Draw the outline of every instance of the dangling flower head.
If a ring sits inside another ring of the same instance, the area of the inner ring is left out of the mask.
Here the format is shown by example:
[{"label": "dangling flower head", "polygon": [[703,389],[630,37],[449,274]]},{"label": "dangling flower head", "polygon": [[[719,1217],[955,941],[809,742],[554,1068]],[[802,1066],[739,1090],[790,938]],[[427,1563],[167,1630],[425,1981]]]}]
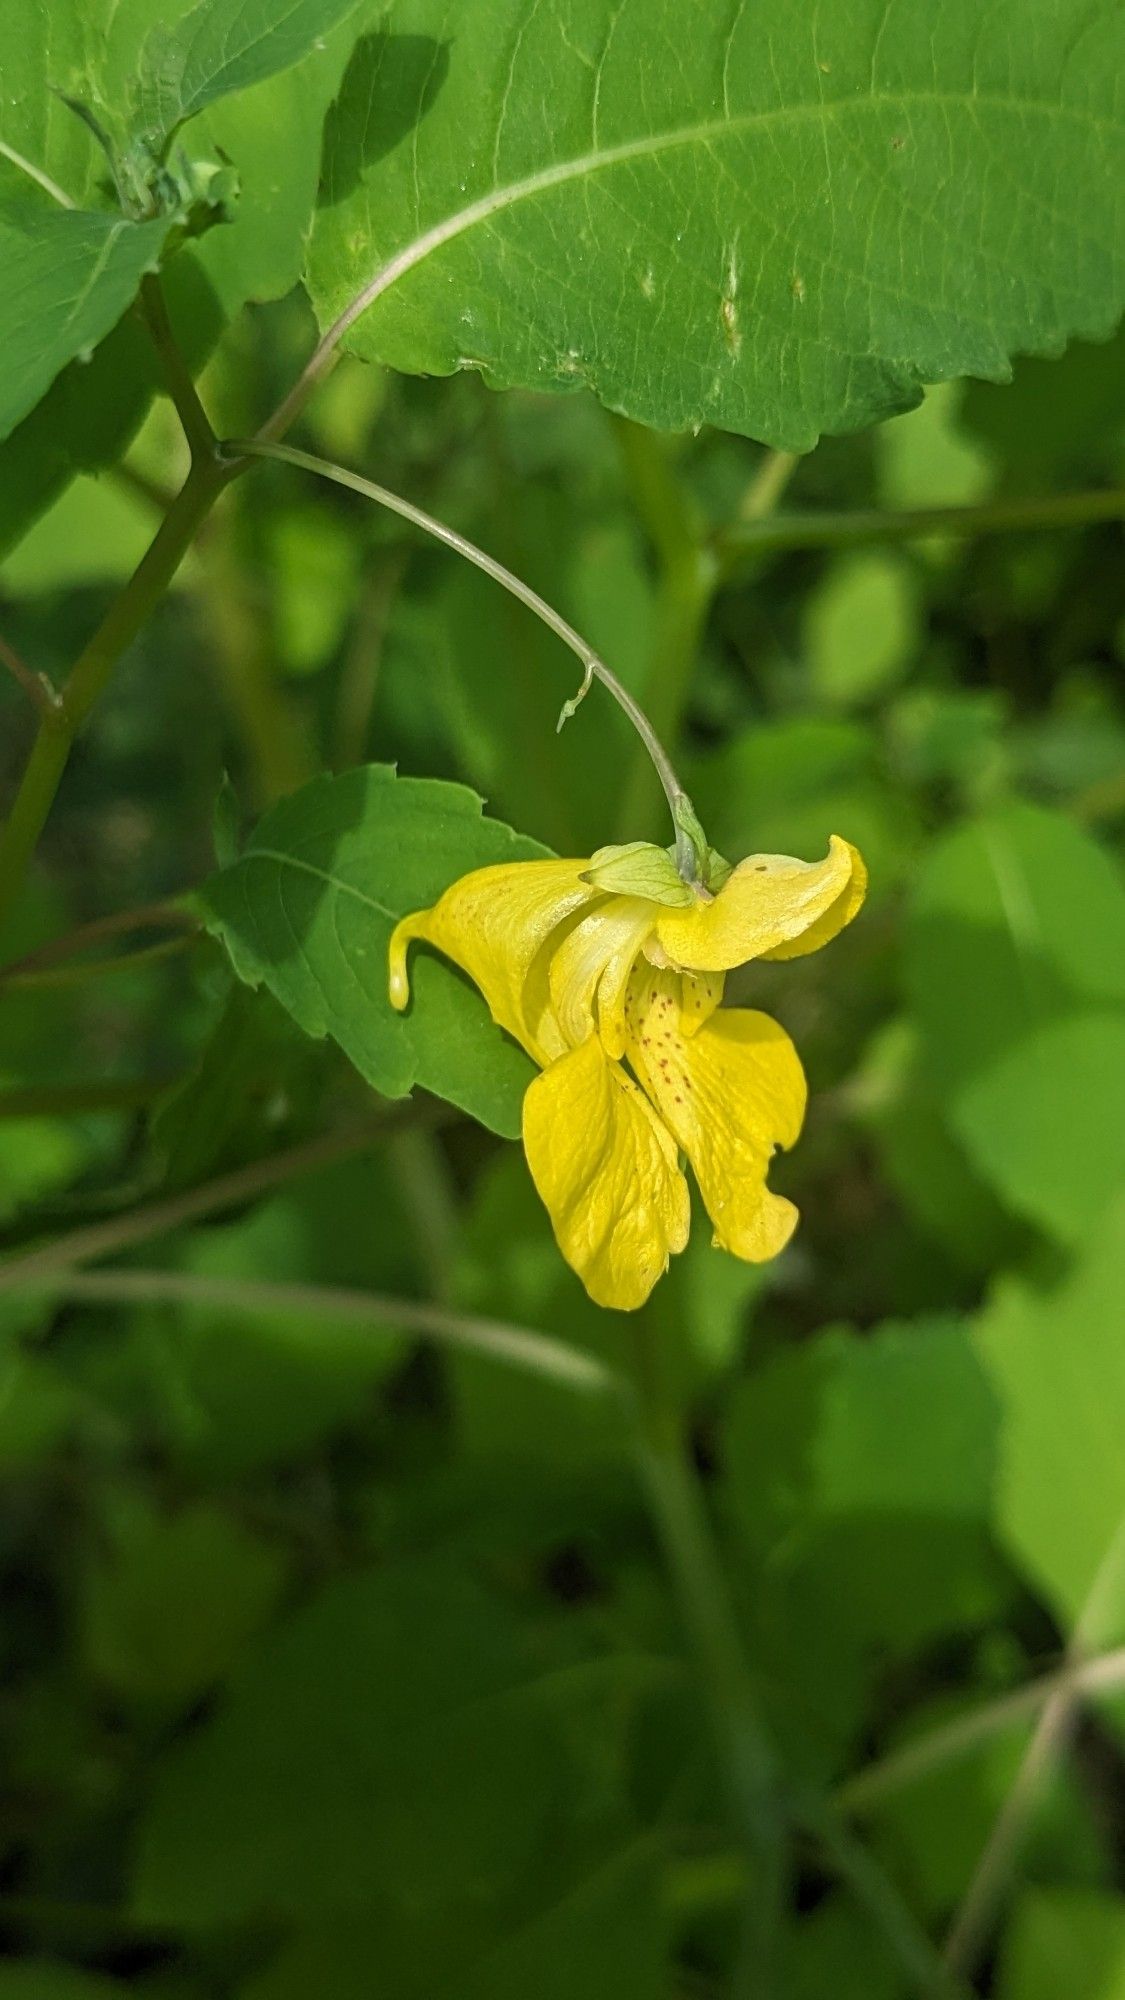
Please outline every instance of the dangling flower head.
[{"label": "dangling flower head", "polygon": [[641,843],[598,851],[590,860],[530,861],[482,868],[453,883],[432,908],[403,918],[390,942],[390,998],[399,1011],[409,1003],[407,951],[412,940],[424,940],[460,966],[481,990],[496,1022],[521,1044],[543,1072],[529,1086],[522,1110],[527,1161],[563,1254],[598,1304],[627,1310],[639,1307],[689,1235],[689,1196],[680,1156],[687,1155],[713,1225],[715,1244],[750,1262],[766,1261],[783,1249],[797,1222],[797,1209],[766,1186],[770,1156],[798,1138],[806,1101],[805,1075],[784,1029],[762,1012],[720,1008],[726,971],[755,958],[788,959],[817,949],[851,921],[863,901],[867,874],[857,850],[834,835],[826,859],[814,865],[783,856],[753,855],[733,869],[704,848],[701,881],[685,882],[667,851]]}]

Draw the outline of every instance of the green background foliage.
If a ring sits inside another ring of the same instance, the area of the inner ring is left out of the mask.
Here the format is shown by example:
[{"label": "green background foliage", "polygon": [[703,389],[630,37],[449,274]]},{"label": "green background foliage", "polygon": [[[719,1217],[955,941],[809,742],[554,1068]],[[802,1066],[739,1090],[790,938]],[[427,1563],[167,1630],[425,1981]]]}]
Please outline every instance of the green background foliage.
[{"label": "green background foliage", "polygon": [[[33,0],[0,22],[0,548],[0,903],[0,1293],[0,2000],[910,2000],[1116,2000],[1125,1990],[1125,1736],[1125,594],[1125,343],[1119,335],[1122,10],[1110,0],[833,0],[821,7],[375,0]],[[872,873],[866,911],[829,952],[734,974],[730,998],[775,1014],[799,1045],[812,1092],[804,1136],[771,1173],[803,1218],[782,1259],[754,1269],[711,1249],[705,1217],[641,1314],[600,1311],[561,1261],[514,1136],[530,1067],[459,973],[419,949],[409,1014],[388,1007],[384,955],[392,922],[482,863],[670,834],[644,750],[600,687],[554,732],[580,668],[528,609],[407,523],[284,463],[221,466],[184,389],[191,376],[220,437],[273,428],[406,494],[498,558],[573,623],[653,717],[718,848],[819,856],[833,832],[857,843]],[[156,534],[175,535],[200,500],[177,566],[94,671],[87,716],[42,709],[41,675],[70,692]],[[326,329],[365,288],[376,293],[311,398],[290,395]],[[29,869],[14,865],[14,834],[59,782]]]}]

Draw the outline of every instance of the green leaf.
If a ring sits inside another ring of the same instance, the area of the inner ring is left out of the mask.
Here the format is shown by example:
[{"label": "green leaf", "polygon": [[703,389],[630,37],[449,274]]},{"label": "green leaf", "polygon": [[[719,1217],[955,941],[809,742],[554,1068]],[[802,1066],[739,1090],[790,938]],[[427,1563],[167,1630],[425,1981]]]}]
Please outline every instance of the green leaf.
[{"label": "green leaf", "polygon": [[326,132],[324,199],[308,267],[315,307],[326,326],[381,274],[381,293],[348,334],[355,351],[417,373],[479,367],[493,383],[562,390],[588,384],[610,406],[657,427],[721,426],[806,451],[821,431],[855,428],[918,402],[921,382],[972,373],[1005,380],[1014,351],[1057,352],[1069,335],[1108,336],[1120,309],[1123,262],[1116,213],[1122,153],[1115,83],[1125,52],[1121,11],[1107,0],[949,0],[934,17],[874,0],[847,0],[818,14],[780,0],[699,14],[686,36],[680,0],[573,0],[550,10],[527,0],[465,0],[452,17],[439,0],[394,0],[381,32],[359,44]]},{"label": "green leaf", "polygon": [[885,1179],[926,1235],[938,1242],[961,1268],[985,1276],[1020,1249],[1020,1232],[970,1162],[964,1148],[949,1127],[942,1098],[921,1072],[915,1034],[901,1017],[880,1032],[866,1051],[854,1087],[858,1117],[876,1139]]},{"label": "green leaf", "polygon": [[524,2000],[531,1993],[539,2000],[619,2000],[666,2000],[666,1927],[650,1844],[636,1843],[594,1868],[588,1867],[575,1882],[554,1880],[551,1900],[524,1924],[503,1926],[503,1941],[482,1947],[470,1924],[465,1935],[446,1920],[442,1939],[398,1936],[388,1924],[338,1922],[300,1936],[267,1972],[239,1991],[238,2000],[305,2000],[314,1992],[320,2000],[371,2000],[373,1977],[399,2000]]},{"label": "green leaf", "polygon": [[126,1495],[108,1518],[102,1557],[86,1572],[82,1648],[93,1680],[130,1703],[153,1704],[161,1712],[188,1708],[227,1672],[243,1646],[275,1608],[287,1574],[283,1555],[216,1507],[201,1502],[164,1517]]},{"label": "green leaf", "polygon": [[1017,364],[1012,383],[1003,389],[986,382],[970,382],[965,388],[960,417],[962,429],[1001,459],[1009,476],[1024,485],[1080,477],[1092,468],[1117,469],[1125,437],[1125,330],[1122,326],[1115,338],[1098,347],[1075,343],[1059,361],[1027,359]]},{"label": "green leaf", "polygon": [[1026,1891],[1017,1906],[1001,1955],[999,1978],[995,1988],[997,2000],[1085,2000],[1125,2000],[1125,1898],[1095,1889],[1040,1887]]},{"label": "green leaf", "polygon": [[160,19],[143,44],[135,90],[140,134],[155,148],[162,150],[177,128],[216,100],[248,88],[295,64],[358,5],[358,0],[232,0],[199,0],[173,28]]},{"label": "green leaf", "polygon": [[917,600],[908,568],[894,553],[878,551],[850,558],[832,567],[820,587],[809,596],[804,624],[804,644],[814,692],[828,708],[857,706],[883,693],[905,671],[918,638]]},{"label": "green leaf", "polygon": [[[142,1920],[205,1926],[280,1910],[308,1921],[336,1911],[370,1916],[373,1903],[425,1913],[493,1899],[519,1882],[548,1829],[579,1809],[567,1736],[584,1683],[581,1674],[551,1676],[534,1667],[530,1640],[501,1598],[488,1594],[453,1561],[418,1560],[336,1580],[263,1643],[211,1720],[163,1762],[139,1842],[133,1906]],[[605,1691],[620,1694],[619,1675],[611,1669]]]},{"label": "green leaf", "polygon": [[481,814],[481,801],[466,788],[429,780],[398,779],[390,766],[372,765],[335,777],[320,777],[266,814],[235,864],[213,877],[199,894],[209,928],[225,944],[238,977],[253,986],[264,983],[309,1035],[331,1034],[367,1081],[389,1098],[403,1097],[417,1084],[451,1101],[507,1137],[518,1134],[520,1100],[532,1073],[529,1060],[490,1020],[483,1000],[460,973],[434,954],[418,950],[412,957],[412,1002],[405,1016],[392,1011],[387,992],[387,949],[393,925],[404,914],[430,906],[449,884],[477,866],[542,857],[546,851]]},{"label": "green leaf", "polygon": [[1013,1283],[1002,1290],[976,1324],[972,1341],[1000,1412],[1000,1430],[996,1509],[998,1532],[1066,1630],[1084,1619],[1084,1640],[1092,1649],[1125,1638],[1125,1457],[1121,1450],[1120,1413],[1125,1403],[1125,1203],[1119,1202],[1107,1217],[1100,1237],[1072,1277],[1051,1294]]},{"label": "green leaf", "polygon": [[[89,362],[73,361],[61,372],[44,398],[0,446],[0,555],[10,548],[77,473],[98,470],[119,460],[134,438],[152,398],[163,387],[160,366],[150,338],[138,316],[130,313],[107,335]],[[200,367],[216,342],[223,321],[220,306],[200,267],[197,249],[179,254],[165,271],[162,281],[181,347],[193,371]]]},{"label": "green leaf", "polygon": [[116,1980],[82,1971],[64,1964],[38,1958],[9,1961],[0,1967],[0,2000],[126,2000],[129,1989]]},{"label": "green leaf", "polygon": [[961,1321],[938,1318],[887,1324],[864,1338],[833,1330],[771,1361],[738,1383],[730,1400],[724,1486],[748,1564],[745,1587],[753,1634],[781,1727],[799,1757],[837,1756],[862,1719],[865,1689],[875,1659],[897,1658],[994,1608],[999,1582],[988,1541],[997,1416],[994,1396]]},{"label": "green leaf", "polygon": [[533,1992],[538,2000],[615,2000],[627,1992],[631,2000],[662,2000],[666,1992],[666,1921],[661,1910],[651,1848],[639,1847],[627,1852],[576,1886],[470,1970],[467,1979],[450,1982],[443,2000],[524,2000]]},{"label": "green leaf", "polygon": [[5,275],[0,305],[0,342],[6,359],[0,386],[0,438],[7,437],[16,424],[32,409],[67,363],[93,349],[118,321],[135,296],[143,274],[156,265],[172,224],[168,217],[139,224],[108,214],[10,204],[0,214],[0,265]]},{"label": "green leaf", "polygon": [[759,850],[811,857],[825,852],[830,834],[843,834],[860,848],[869,867],[875,892],[906,866],[913,831],[911,802],[894,790],[880,770],[874,733],[853,719],[812,717],[756,723],[729,738],[722,748],[690,761],[684,779],[712,840],[734,859]]},{"label": "green leaf", "polygon": [[[368,1433],[381,1386],[401,1362],[405,1345],[395,1330],[335,1317],[329,1310],[270,1312],[184,1302],[131,1316],[114,1342],[95,1342],[82,1354],[81,1382],[108,1417],[158,1439],[173,1465],[190,1479],[219,1486],[305,1461],[328,1441]],[[240,1217],[189,1236],[174,1261],[189,1273],[229,1280],[265,1280],[349,1286],[407,1296],[417,1288],[419,1273],[391,1145],[308,1175]]]},{"label": "green leaf", "polygon": [[[324,113],[338,85],[355,36],[353,25],[345,19],[293,68],[212,105],[202,114],[198,151],[234,161],[241,189],[234,222],[211,231],[173,259],[164,278],[175,330],[193,371],[207,358],[225,317],[233,317],[247,301],[279,298],[298,281],[316,194]],[[132,7],[96,0],[51,0],[51,5],[18,11],[0,21],[0,65],[6,88],[0,110],[0,194],[25,200],[33,190],[35,173],[45,174],[79,205],[99,200],[108,165],[90,133],[56,95],[62,89],[96,104],[103,117],[120,111],[122,140],[143,42],[173,12],[163,0],[136,0]],[[163,379],[145,329],[131,318],[119,324],[87,367],[72,363],[44,402],[0,450],[0,551],[9,546],[74,473],[114,462],[126,447]],[[4,156],[4,144],[27,163],[23,169]]]},{"label": "green leaf", "polygon": [[1082,1242],[1098,1225],[1107,1203],[1125,1183],[1125,1008],[1112,1013],[1083,1012],[1052,1022],[1023,1038],[983,1074],[972,1079],[956,1094],[951,1121],[982,1173],[1010,1207],[1068,1243]]},{"label": "green leaf", "polygon": [[1026,1033],[1084,1006],[1125,1002],[1125,891],[1108,856],[1063,814],[1018,803],[956,829],[933,849],[920,871],[905,937],[905,971],[913,1016],[921,1032],[924,1063],[934,1082],[947,1092],[986,1068]]}]

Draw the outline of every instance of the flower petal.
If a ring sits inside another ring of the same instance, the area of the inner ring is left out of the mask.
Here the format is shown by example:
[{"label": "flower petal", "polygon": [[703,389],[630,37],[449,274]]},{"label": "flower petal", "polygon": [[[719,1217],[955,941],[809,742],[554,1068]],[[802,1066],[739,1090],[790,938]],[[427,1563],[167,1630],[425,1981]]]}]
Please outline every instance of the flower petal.
[{"label": "flower petal", "polygon": [[656,920],[657,937],[670,962],[696,972],[725,971],[756,957],[790,957],[819,947],[851,920],[862,903],[867,874],[856,849],[836,835],[831,837],[828,856],[820,863],[807,863],[787,856],[755,855],[741,861],[714,899],[686,911],[661,910]]},{"label": "flower petal", "polygon": [[851,878],[840,896],[798,936],[759,954],[763,958],[773,961],[785,960],[813,952],[829,942],[858,915],[865,899],[868,883],[867,868],[857,850],[851,847],[853,862]]},{"label": "flower petal", "polygon": [[544,860],[495,865],[472,872],[450,886],[432,908],[403,918],[393,931],[389,948],[391,1004],[401,1012],[410,1000],[406,950],[413,939],[426,941],[460,966],[479,987],[496,1022],[514,1036],[540,1064],[552,1060],[568,1046],[551,1012],[548,979],[549,955],[542,950],[562,924],[598,894],[580,880],[583,860]]},{"label": "flower petal", "polygon": [[690,1201],[674,1143],[635,1084],[616,1063],[609,1062],[596,1035],[555,1062],[530,1085],[523,1104],[523,1140],[532,1177],[551,1218],[559,1248],[596,1303],[626,1311],[640,1307],[667,1266],[670,1255],[683,1250],[689,1231]]},{"label": "flower petal", "polygon": [[715,1244],[750,1262],[762,1262],[780,1252],[798,1221],[794,1204],[770,1192],[765,1181],[775,1147],[792,1145],[800,1133],[807,1087],[799,1059],[785,1031],[767,1015],[746,1010],[719,1010],[688,1038],[681,1032],[678,976],[657,972],[636,978],[631,995],[629,1060],[663,1120],[689,1158],[714,1227]]},{"label": "flower petal", "polygon": [[616,1059],[625,1052],[624,1004],[626,989],[635,959],[654,926],[655,910],[650,900],[634,896],[604,897],[569,930],[550,958],[549,989],[553,1012],[568,1046],[576,1047],[596,1028],[609,1055]]}]

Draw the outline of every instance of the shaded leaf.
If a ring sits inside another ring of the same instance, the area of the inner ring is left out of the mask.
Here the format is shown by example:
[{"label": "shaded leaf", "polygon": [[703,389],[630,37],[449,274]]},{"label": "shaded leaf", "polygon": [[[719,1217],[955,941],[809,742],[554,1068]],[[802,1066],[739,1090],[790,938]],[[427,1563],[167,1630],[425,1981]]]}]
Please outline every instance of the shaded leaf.
[{"label": "shaded leaf", "polygon": [[1039,1887],[1025,1891],[1017,1907],[1002,1955],[996,1991],[997,2000],[1059,2000],[1064,1993],[1067,2000],[1125,2000],[1125,1898],[1101,1890]]},{"label": "shaded leaf", "polygon": [[221,97],[242,91],[295,64],[349,13],[354,11],[359,0],[200,0],[171,28],[161,19],[143,43],[134,93],[140,131],[149,143],[162,149],[181,124]]},{"label": "shaded leaf", "polygon": [[979,1168],[1009,1206],[1064,1242],[1080,1242],[1097,1228],[1108,1201],[1125,1185],[1125,1010],[1115,1012],[1070,1014],[1015,1041],[1005,1055],[957,1092],[951,1121]]},{"label": "shaded leaf", "polygon": [[1027,1032],[1083,1005],[1125,1001],[1125,890],[1109,857],[1064,814],[1020,803],[958,827],[930,851],[919,873],[905,937],[905,971],[912,1012],[921,1032],[923,1060],[932,1078],[945,1090],[983,1070]]},{"label": "shaded leaf", "polygon": [[68,362],[90,350],[110,331],[133,300],[144,272],[155,267],[172,225],[169,217],[138,224],[109,214],[11,204],[0,213],[0,264],[5,272],[0,308],[0,338],[6,361],[0,385],[0,438],[6,437],[39,400]]},{"label": "shaded leaf", "polygon": [[463,787],[428,780],[398,779],[390,766],[371,765],[336,778],[321,777],[268,812],[235,863],[212,878],[200,893],[209,928],[225,943],[236,972],[249,985],[265,984],[308,1034],[333,1036],[369,1083],[389,1097],[401,1097],[419,1083],[509,1136],[518,1130],[519,1100],[532,1072],[527,1058],[490,1020],[483,1001],[465,979],[434,954],[419,950],[412,958],[412,1005],[404,1017],[392,1011],[387,994],[387,945],[395,921],[406,912],[429,906],[454,879],[487,863],[541,857],[545,850],[481,814],[479,798]]},{"label": "shaded leaf", "polygon": [[1125,1637],[1125,1459],[1120,1446],[1125,1403],[1125,1204],[1118,1203],[1107,1217],[1103,1231],[1074,1275],[1051,1293],[1010,1282],[976,1323],[972,1342],[1000,1412],[996,1515],[998,1534],[1038,1588],[1065,1630],[1086,1614],[1086,1642],[1093,1648]]},{"label": "shaded leaf", "polygon": [[165,1762],[141,1834],[133,1901],[141,1918],[196,1927],[277,1910],[312,1920],[334,1911],[368,1914],[375,1898],[415,1913],[493,1897],[521,1881],[574,1778],[565,1749],[567,1709],[582,1688],[575,1678],[537,1678],[527,1637],[504,1604],[449,1562],[410,1562],[335,1581],[260,1647],[212,1720]]}]

